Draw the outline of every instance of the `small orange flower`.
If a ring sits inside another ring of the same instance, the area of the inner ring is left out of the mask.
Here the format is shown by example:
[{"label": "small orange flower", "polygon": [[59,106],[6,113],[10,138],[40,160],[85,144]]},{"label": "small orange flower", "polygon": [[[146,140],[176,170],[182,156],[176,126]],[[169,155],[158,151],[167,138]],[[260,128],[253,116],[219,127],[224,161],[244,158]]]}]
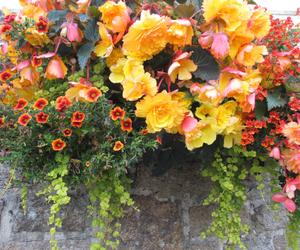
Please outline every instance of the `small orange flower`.
[{"label": "small orange flower", "polygon": [[38,58],[35,56],[34,56],[31,61],[31,63],[34,67],[38,67],[42,65],[42,59]]},{"label": "small orange flower", "polygon": [[90,167],[91,166],[91,162],[89,161],[88,160],[85,164],[86,167]]},{"label": "small orange flower", "polygon": [[129,117],[128,119],[122,120],[121,121],[121,130],[124,131],[131,132],[133,128],[132,127],[132,121]]},{"label": "small orange flower", "polygon": [[42,16],[39,17],[39,22],[38,22],[35,24],[36,26],[37,31],[42,33],[46,33],[48,30],[48,21]]},{"label": "small orange flower", "polygon": [[95,87],[92,87],[88,89],[85,94],[85,99],[90,102],[96,102],[101,95],[102,95],[102,93],[99,89]]},{"label": "small orange flower", "polygon": [[28,104],[27,100],[23,99],[25,98],[20,98],[17,103],[14,107],[14,110],[16,110],[20,111],[24,109]]},{"label": "small orange flower", "polygon": [[63,130],[63,133],[65,137],[70,137],[72,134],[72,130],[68,128],[67,128]]},{"label": "small orange flower", "polygon": [[83,122],[85,118],[85,114],[83,112],[75,111],[72,116],[72,120],[70,121],[75,122]]},{"label": "small orange flower", "polygon": [[45,106],[49,105],[48,104],[48,101],[44,98],[39,98],[39,100],[38,98],[34,104],[34,108],[39,110],[43,110]]},{"label": "small orange flower", "polygon": [[81,122],[72,121],[71,124],[73,127],[81,128],[83,123]]},{"label": "small orange flower", "polygon": [[5,82],[11,78],[12,78],[12,74],[11,73],[7,71],[4,71],[0,73],[0,81]]},{"label": "small orange flower", "polygon": [[147,135],[149,133],[147,129],[142,129],[139,133],[142,135]]},{"label": "small orange flower", "polygon": [[23,126],[27,126],[27,125],[32,118],[32,116],[31,116],[27,113],[25,113],[21,115],[18,119],[18,123]]},{"label": "small orange flower", "polygon": [[45,112],[41,112],[35,115],[35,116],[37,123],[39,123],[44,124],[48,122],[49,115],[44,113]]},{"label": "small orange flower", "polygon": [[115,107],[114,109],[110,111],[110,116],[112,120],[116,121],[118,119],[124,119],[125,113],[125,112],[122,108],[118,107]]},{"label": "small orange flower", "polygon": [[52,149],[55,151],[59,151],[63,150],[66,146],[66,144],[63,140],[59,139],[54,140],[51,144],[52,144]]},{"label": "small orange flower", "polygon": [[65,96],[61,96],[57,98],[56,101],[56,109],[61,112],[64,111],[71,106],[72,106],[72,102]]},{"label": "small orange flower", "polygon": [[113,148],[114,151],[119,151],[123,149],[124,145],[121,141],[116,141]]},{"label": "small orange flower", "polygon": [[4,117],[0,117],[0,127],[4,125],[5,122],[5,118]]}]

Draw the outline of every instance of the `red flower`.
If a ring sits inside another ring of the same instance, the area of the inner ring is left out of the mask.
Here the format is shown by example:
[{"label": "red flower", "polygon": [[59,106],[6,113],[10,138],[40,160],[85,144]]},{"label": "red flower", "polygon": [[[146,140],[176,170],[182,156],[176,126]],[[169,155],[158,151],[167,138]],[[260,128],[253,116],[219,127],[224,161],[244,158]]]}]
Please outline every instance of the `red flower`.
[{"label": "red flower", "polygon": [[1,33],[6,33],[6,32],[11,30],[12,28],[13,27],[9,24],[5,24],[1,27],[0,32]]},{"label": "red flower", "polygon": [[63,130],[63,133],[65,137],[70,137],[72,134],[72,130],[68,128],[67,128]]},{"label": "red flower", "polygon": [[31,116],[27,113],[25,113],[21,115],[18,119],[18,123],[23,126],[27,126],[27,125],[32,118],[32,116]]},{"label": "red flower", "polygon": [[296,111],[300,111],[300,99],[297,98],[293,96],[294,97],[291,97],[289,102],[288,104],[291,110]]},{"label": "red flower", "polygon": [[20,111],[24,109],[28,104],[27,100],[23,99],[25,98],[20,98],[15,106],[14,105],[14,110],[18,110]]},{"label": "red flower", "polygon": [[114,151],[119,151],[123,149],[124,145],[121,141],[116,141],[113,148]]},{"label": "red flower", "polygon": [[56,109],[61,112],[66,110],[67,109],[71,106],[72,106],[72,102],[65,96],[61,96],[57,98],[56,101]]},{"label": "red flower", "polygon": [[124,131],[131,132],[133,128],[132,127],[132,120],[129,118],[125,120],[121,120],[121,130]]},{"label": "red flower", "polygon": [[110,111],[110,116],[112,120],[116,121],[118,119],[124,119],[125,113],[125,112],[122,108],[118,107],[115,107],[114,109]]},{"label": "red flower", "polygon": [[147,129],[142,129],[139,133],[143,135],[147,135],[149,133]]},{"label": "red flower", "polygon": [[34,67],[38,67],[42,65],[42,59],[38,58],[35,56],[34,56],[31,61],[31,62]]},{"label": "red flower", "polygon": [[162,145],[162,138],[159,136],[156,137],[156,142]]},{"label": "red flower", "polygon": [[10,15],[6,15],[4,18],[4,22],[6,23],[10,23],[14,21],[16,16],[16,14],[8,14]]},{"label": "red flower", "polygon": [[92,87],[90,88],[86,91],[85,96],[86,100],[90,102],[96,102],[98,99],[102,94],[102,93],[99,89],[95,87]]},{"label": "red flower", "polygon": [[63,150],[66,146],[66,143],[60,139],[58,139],[54,140],[51,144],[52,144],[52,149],[55,151],[59,151]]},{"label": "red flower", "polygon": [[73,127],[81,128],[83,123],[81,122],[72,121],[71,124]]},{"label": "red flower", "polygon": [[72,117],[71,121],[74,122],[83,122],[85,118],[85,114],[83,112],[75,111],[72,116]]},{"label": "red flower", "polygon": [[37,122],[43,124],[47,123],[48,121],[49,115],[44,113],[45,112],[41,112],[35,115],[35,117]]},{"label": "red flower", "polygon": [[48,30],[48,22],[45,18],[41,16],[39,19],[39,22],[36,23],[36,27],[38,32],[42,32],[46,33]]},{"label": "red flower", "polygon": [[7,71],[4,71],[0,73],[0,81],[5,82],[11,78],[12,76],[12,74],[11,73]]},{"label": "red flower", "polygon": [[5,118],[4,117],[0,117],[0,127],[4,125],[5,122]]},{"label": "red flower", "polygon": [[49,105],[48,104],[48,101],[44,98],[39,98],[39,100],[38,98],[34,104],[34,108],[39,110],[43,110],[45,106]]}]

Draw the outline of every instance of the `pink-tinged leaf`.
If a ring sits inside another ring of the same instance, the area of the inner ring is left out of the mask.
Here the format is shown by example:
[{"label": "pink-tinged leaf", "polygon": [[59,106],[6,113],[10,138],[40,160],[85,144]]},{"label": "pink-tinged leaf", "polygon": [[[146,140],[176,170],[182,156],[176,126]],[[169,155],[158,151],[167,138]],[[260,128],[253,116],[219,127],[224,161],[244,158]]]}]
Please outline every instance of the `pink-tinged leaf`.
[{"label": "pink-tinged leaf", "polygon": [[183,121],[181,127],[182,125],[182,130],[185,132],[189,132],[193,130],[197,125],[198,122],[197,119],[194,118],[190,116],[186,116]]},{"label": "pink-tinged leaf", "polygon": [[278,194],[275,194],[272,196],[272,200],[276,202],[282,203],[286,200],[288,199],[285,195],[281,193],[276,193]]},{"label": "pink-tinged leaf", "polygon": [[245,76],[246,74],[246,73],[237,69],[231,68],[232,67],[227,67],[225,68],[221,71],[226,72],[233,74],[241,76]]},{"label": "pink-tinged leaf", "polygon": [[278,147],[274,147],[271,151],[269,155],[271,157],[277,160],[279,160],[281,157],[280,149]]},{"label": "pink-tinged leaf", "polygon": [[223,58],[228,55],[229,51],[229,45],[228,36],[224,33],[215,33],[213,37],[213,42],[211,46],[211,51],[212,53],[217,59],[222,58]]},{"label": "pink-tinged leaf", "polygon": [[38,59],[46,58],[50,58],[56,55],[55,54],[54,52],[49,52],[38,56],[35,57]]},{"label": "pink-tinged leaf", "polygon": [[296,205],[294,201],[289,199],[286,199],[283,203],[286,208],[288,211],[293,213],[293,211],[294,213],[296,209]]},{"label": "pink-tinged leaf", "polygon": [[255,106],[255,95],[256,97],[255,93],[251,93],[253,94],[248,95],[247,99],[249,104],[251,105],[252,110],[254,110]]},{"label": "pink-tinged leaf", "polygon": [[1,51],[4,55],[5,54],[8,52],[8,43],[4,42],[1,46]]},{"label": "pink-tinged leaf", "polygon": [[225,89],[223,93],[223,96],[226,96],[232,92],[236,91],[241,90],[242,84],[241,80],[237,79],[232,79],[229,83],[227,87]]},{"label": "pink-tinged leaf", "polygon": [[20,71],[25,68],[29,66],[30,65],[30,61],[28,60],[24,60],[26,61],[23,61],[14,67],[12,70],[16,70]]},{"label": "pink-tinged leaf", "polygon": [[195,83],[193,84],[192,84],[190,88],[190,92],[193,94],[199,93],[201,91],[201,87],[197,84]]}]

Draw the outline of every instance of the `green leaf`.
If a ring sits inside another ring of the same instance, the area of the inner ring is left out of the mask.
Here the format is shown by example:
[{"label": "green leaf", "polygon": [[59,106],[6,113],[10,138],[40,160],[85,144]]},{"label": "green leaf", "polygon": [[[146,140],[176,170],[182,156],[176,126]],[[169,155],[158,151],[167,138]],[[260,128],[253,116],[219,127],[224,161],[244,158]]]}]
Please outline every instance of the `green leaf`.
[{"label": "green leaf", "polygon": [[86,39],[92,42],[95,42],[99,40],[99,37],[98,26],[96,22],[96,19],[93,19],[89,21],[87,25],[85,31],[84,29],[84,34]]},{"label": "green leaf", "polygon": [[299,77],[291,76],[286,80],[286,81],[284,85],[287,91],[287,92],[294,93],[300,93],[300,79]]},{"label": "green leaf", "polygon": [[254,109],[255,115],[257,120],[262,120],[264,116],[267,111],[267,103],[265,101],[261,101],[257,100],[255,106],[255,111]]},{"label": "green leaf", "polygon": [[186,18],[191,17],[195,12],[195,6],[191,4],[185,5],[187,4],[179,4],[174,10],[175,14],[181,17]]},{"label": "green leaf", "polygon": [[80,47],[77,53],[77,55],[79,63],[81,69],[84,69],[91,54],[94,49],[94,43],[89,42]]},{"label": "green leaf", "polygon": [[191,58],[198,66],[197,70],[193,73],[195,77],[200,78],[207,81],[212,80],[217,80],[219,77],[220,73],[220,69],[218,64],[214,57],[207,51],[203,49],[199,46],[188,46],[185,51],[192,52]]},{"label": "green leaf", "polygon": [[49,12],[47,18],[48,16],[49,21],[55,22],[60,20],[61,19],[65,18],[68,12],[67,10],[53,10]]},{"label": "green leaf", "polygon": [[267,103],[268,111],[272,110],[274,108],[279,108],[284,106],[287,102],[287,100],[282,97],[282,91],[281,93],[282,88],[276,88],[275,90],[271,91],[268,92],[267,99]]}]

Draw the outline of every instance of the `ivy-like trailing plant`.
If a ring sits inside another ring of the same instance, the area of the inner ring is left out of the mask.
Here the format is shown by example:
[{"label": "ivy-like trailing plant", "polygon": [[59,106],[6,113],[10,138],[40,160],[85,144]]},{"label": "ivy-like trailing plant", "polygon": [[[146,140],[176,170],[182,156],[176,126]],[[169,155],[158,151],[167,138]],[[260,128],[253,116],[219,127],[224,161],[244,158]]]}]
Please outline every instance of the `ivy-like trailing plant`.
[{"label": "ivy-like trailing plant", "polygon": [[[128,170],[140,161],[146,151],[153,150],[161,143],[160,151],[154,153],[162,169],[157,172],[166,171],[174,160],[184,162],[188,151],[201,155],[208,145],[216,144],[216,152],[210,152],[212,164],[202,172],[216,183],[205,204],[217,203],[211,226],[203,236],[213,234],[226,241],[229,247],[245,248],[239,235],[248,231],[247,226],[242,223],[239,214],[246,197],[244,179],[251,175],[255,177],[261,190],[265,189],[264,174],[269,174],[272,178],[270,184],[274,192],[273,200],[283,205],[291,213],[287,239],[295,239],[297,229],[300,182],[300,142],[299,57],[299,28],[289,19],[282,21],[272,18],[264,8],[249,6],[246,1],[239,0],[221,1],[208,0],[198,1],[118,1],[85,0],[81,1],[25,0],[19,13],[0,12],[0,144],[3,156],[0,160],[11,165],[11,174],[7,187],[13,182],[15,169],[20,169],[22,177],[15,182],[21,185],[22,206],[26,212],[26,188],[33,183],[44,183],[45,187],[39,193],[45,196],[51,207],[49,219],[52,249],[58,249],[54,234],[61,225],[60,210],[71,201],[68,193],[69,187],[84,183],[90,198],[89,212],[92,216],[98,242],[91,245],[92,249],[117,249],[119,242],[120,226],[115,219],[122,218],[124,206],[133,206],[134,202],[129,194],[130,180]],[[184,141],[186,149],[178,147],[177,141]]]}]

